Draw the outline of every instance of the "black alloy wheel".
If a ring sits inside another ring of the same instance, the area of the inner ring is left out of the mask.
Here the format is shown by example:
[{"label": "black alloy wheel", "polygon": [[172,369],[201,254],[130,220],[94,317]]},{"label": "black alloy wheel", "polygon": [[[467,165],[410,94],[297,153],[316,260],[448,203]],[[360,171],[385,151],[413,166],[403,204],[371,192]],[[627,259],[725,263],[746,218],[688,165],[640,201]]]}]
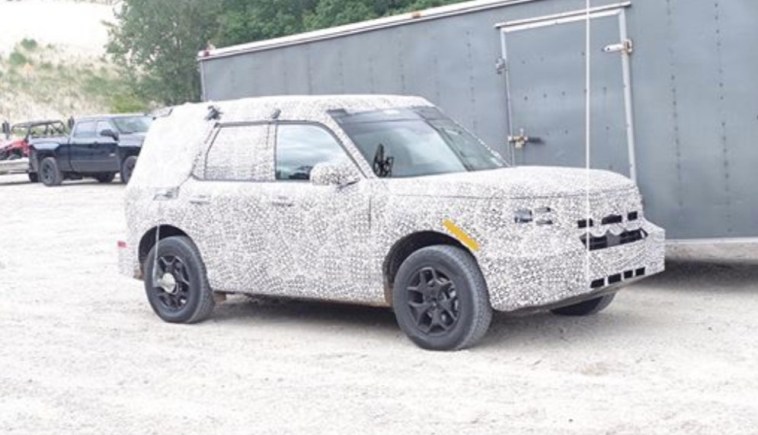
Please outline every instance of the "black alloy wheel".
[{"label": "black alloy wheel", "polygon": [[409,286],[405,289],[409,292],[408,303],[417,328],[425,334],[434,335],[444,334],[454,327],[460,315],[460,307],[455,285],[442,271],[432,267],[426,267],[417,271]]},{"label": "black alloy wheel", "polygon": [[159,240],[157,248],[153,246],[143,264],[145,290],[149,302],[153,310],[162,320],[172,323],[193,323],[201,321],[210,316],[215,304],[212,291],[208,283],[204,265],[197,248],[191,240],[184,236],[174,236]]},{"label": "black alloy wheel", "polygon": [[408,337],[421,348],[432,350],[457,350],[472,346],[484,336],[489,326],[492,315],[488,289],[475,258],[463,248],[446,245],[435,245],[419,249],[408,256],[402,263],[393,280],[392,304],[398,324]]},{"label": "black alloy wheel", "polygon": [[178,257],[169,255],[165,255],[158,258],[156,266],[152,289],[163,310],[170,312],[176,312],[180,310],[187,304],[189,297],[190,280],[185,263]]}]

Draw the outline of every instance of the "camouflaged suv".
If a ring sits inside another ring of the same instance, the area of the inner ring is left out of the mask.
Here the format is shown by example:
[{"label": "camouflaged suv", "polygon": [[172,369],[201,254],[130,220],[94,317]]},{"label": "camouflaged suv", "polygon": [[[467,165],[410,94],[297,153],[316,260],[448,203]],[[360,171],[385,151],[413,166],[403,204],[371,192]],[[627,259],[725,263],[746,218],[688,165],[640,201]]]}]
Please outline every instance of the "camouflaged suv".
[{"label": "camouflaged suv", "polygon": [[558,314],[587,315],[605,308],[621,286],[663,270],[664,232],[645,219],[638,190],[631,180],[611,172],[549,167],[509,167],[495,152],[423,98],[390,96],[267,97],[178,107],[153,124],[126,192],[127,240],[119,242],[122,273],[144,280],[148,301],[157,315],[167,322],[190,323],[209,317],[219,294],[238,293],[317,299],[392,307],[402,330],[419,346],[430,349],[458,349],[473,345],[487,332],[493,310],[509,312],[549,309]]}]

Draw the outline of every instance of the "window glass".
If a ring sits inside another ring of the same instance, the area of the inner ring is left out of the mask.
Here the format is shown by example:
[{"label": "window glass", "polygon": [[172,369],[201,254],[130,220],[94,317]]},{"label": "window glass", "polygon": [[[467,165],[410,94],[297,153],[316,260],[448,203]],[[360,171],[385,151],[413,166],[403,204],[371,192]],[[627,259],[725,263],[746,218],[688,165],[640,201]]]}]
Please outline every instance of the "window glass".
[{"label": "window glass", "polygon": [[205,168],[205,178],[209,180],[244,181],[273,181],[273,154],[268,144],[268,125],[249,125],[247,126],[221,127],[207,154]]},{"label": "window glass", "polygon": [[74,137],[82,138],[91,137],[96,137],[96,123],[93,121],[88,121],[86,122],[81,122],[77,124],[75,128]]},{"label": "window glass", "polygon": [[147,132],[152,122],[152,118],[147,116],[134,116],[132,117],[119,117],[113,118],[113,122],[115,123],[116,127],[120,133],[125,134],[143,133]]},{"label": "window glass", "polygon": [[278,126],[277,135],[276,160],[276,180],[309,180],[312,168],[318,163],[339,161],[348,159],[347,155],[335,138],[324,128],[314,125],[306,125],[284,124]]},{"label": "window glass", "polygon": [[505,162],[493,151],[473,135],[433,108],[421,107],[416,108],[412,107],[353,113],[340,110],[330,112],[345,132],[357,146],[361,153],[372,165],[378,177],[409,177],[458,172],[487,170],[505,167]]}]

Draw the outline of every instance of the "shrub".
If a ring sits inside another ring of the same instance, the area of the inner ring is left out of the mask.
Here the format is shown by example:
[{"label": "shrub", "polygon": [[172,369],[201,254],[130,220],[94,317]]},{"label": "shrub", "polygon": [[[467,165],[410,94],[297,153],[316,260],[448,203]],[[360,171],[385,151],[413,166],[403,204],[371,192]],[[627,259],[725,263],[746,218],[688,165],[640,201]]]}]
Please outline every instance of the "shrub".
[{"label": "shrub", "polygon": [[24,38],[21,42],[20,44],[22,48],[28,51],[32,51],[36,49],[38,46],[38,44],[36,40],[28,38]]},{"label": "shrub", "polygon": [[9,58],[9,62],[11,66],[21,66],[25,65],[30,62],[29,61],[26,56],[25,56],[21,53],[18,51],[14,51],[10,54]]}]

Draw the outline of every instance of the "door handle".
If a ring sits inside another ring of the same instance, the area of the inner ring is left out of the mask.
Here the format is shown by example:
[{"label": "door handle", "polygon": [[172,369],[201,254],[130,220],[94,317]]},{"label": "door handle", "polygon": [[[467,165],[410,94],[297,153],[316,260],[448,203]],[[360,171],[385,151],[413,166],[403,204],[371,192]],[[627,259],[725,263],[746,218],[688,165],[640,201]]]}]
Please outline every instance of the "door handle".
[{"label": "door handle", "polygon": [[193,204],[199,205],[208,204],[210,203],[211,197],[208,195],[196,195],[189,198],[189,202]]},{"label": "door handle", "polygon": [[280,196],[281,197],[277,197],[271,201],[272,206],[283,207],[290,207],[294,206],[294,201],[288,197]]}]

